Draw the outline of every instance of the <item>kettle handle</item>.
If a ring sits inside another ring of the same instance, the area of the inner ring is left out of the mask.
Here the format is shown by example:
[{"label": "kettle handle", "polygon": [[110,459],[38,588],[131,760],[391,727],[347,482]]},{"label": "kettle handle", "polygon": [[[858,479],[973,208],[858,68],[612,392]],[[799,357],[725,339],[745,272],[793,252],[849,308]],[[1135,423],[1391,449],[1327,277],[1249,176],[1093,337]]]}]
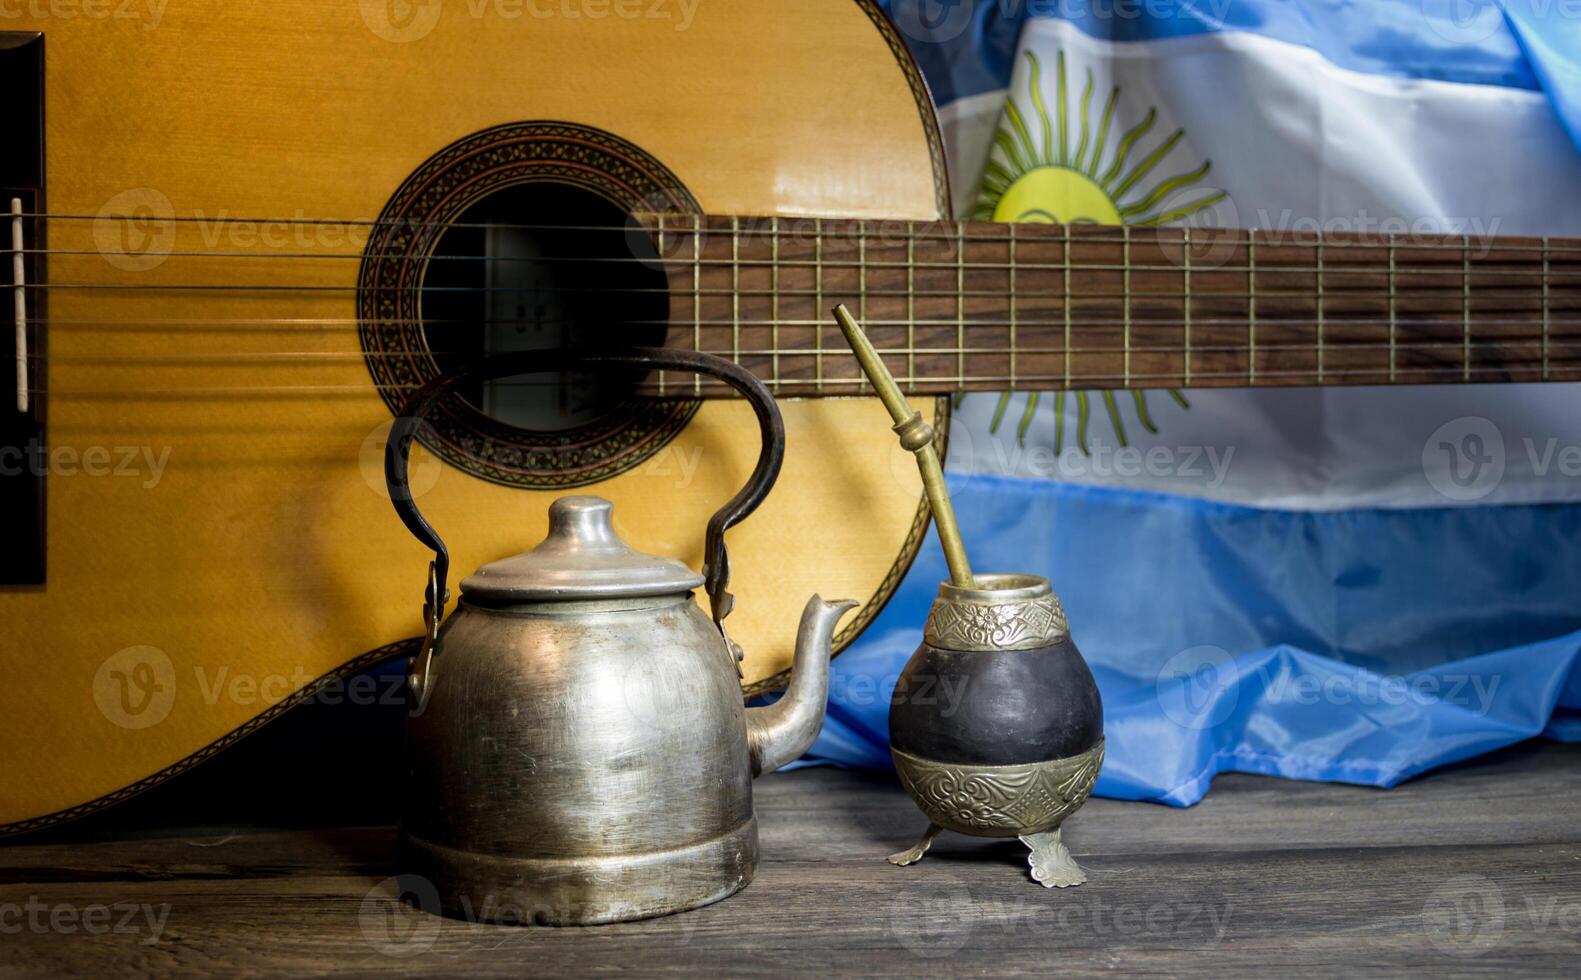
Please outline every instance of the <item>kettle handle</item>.
[{"label": "kettle handle", "polygon": [[449,552],[442,539],[418,509],[408,486],[408,464],[411,444],[425,416],[450,392],[464,385],[513,376],[560,371],[572,367],[640,367],[691,372],[715,377],[743,395],[752,406],[761,431],[761,451],[748,483],[711,517],[706,530],[704,578],[715,621],[720,627],[734,604],[728,591],[729,565],[724,539],[725,531],[752,513],[769,493],[782,467],[785,444],[783,420],[768,388],[753,374],[733,362],[704,352],[646,347],[614,348],[570,348],[524,351],[488,356],[458,371],[429,380],[410,397],[392,427],[385,454],[386,486],[396,511],[407,528],[435,553],[425,597],[425,657],[430,653],[449,598],[448,588]]}]

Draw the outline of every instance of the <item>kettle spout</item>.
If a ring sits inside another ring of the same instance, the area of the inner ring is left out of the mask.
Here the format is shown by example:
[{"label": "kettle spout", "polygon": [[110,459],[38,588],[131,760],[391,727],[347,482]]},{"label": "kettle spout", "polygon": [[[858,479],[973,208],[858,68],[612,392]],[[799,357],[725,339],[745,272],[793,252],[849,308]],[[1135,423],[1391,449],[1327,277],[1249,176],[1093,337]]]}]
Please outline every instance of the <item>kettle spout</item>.
[{"label": "kettle spout", "polygon": [[821,728],[825,713],[829,683],[829,665],[834,628],[844,613],[859,604],[851,600],[827,602],[815,594],[806,605],[800,622],[791,677],[785,694],[772,705],[748,709],[746,713],[749,750],[753,777],[773,771],[798,757],[811,745]]}]

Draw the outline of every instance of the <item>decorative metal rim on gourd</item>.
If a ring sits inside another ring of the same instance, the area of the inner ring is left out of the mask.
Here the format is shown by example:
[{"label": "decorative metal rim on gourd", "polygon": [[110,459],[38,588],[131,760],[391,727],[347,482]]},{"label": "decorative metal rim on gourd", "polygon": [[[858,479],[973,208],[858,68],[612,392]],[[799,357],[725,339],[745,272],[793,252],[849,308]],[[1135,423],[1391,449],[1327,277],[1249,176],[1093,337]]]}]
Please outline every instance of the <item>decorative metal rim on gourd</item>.
[{"label": "decorative metal rim on gourd", "polygon": [[1053,592],[1047,579],[1039,576],[1020,574],[979,574],[974,576],[975,587],[964,588],[947,581],[941,583],[938,596],[930,609],[924,628],[924,641],[935,648],[962,651],[1018,651],[1044,648],[1064,641],[1069,635],[1067,618],[1059,599]]}]

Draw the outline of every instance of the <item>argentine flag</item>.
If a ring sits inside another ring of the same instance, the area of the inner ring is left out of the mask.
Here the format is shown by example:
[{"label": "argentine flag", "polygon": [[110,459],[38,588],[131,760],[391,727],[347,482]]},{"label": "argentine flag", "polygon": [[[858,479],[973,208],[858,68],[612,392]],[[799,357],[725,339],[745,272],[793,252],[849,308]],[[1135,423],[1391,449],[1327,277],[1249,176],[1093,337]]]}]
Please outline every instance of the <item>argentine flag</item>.
[{"label": "argentine flag", "polygon": [[[950,439],[951,491],[976,569],[1047,575],[1102,689],[1108,747],[1098,795],[1189,805],[1202,797],[1216,772],[1239,771],[1387,786],[1426,770],[1532,737],[1581,738],[1581,385],[973,394],[960,401]],[[1581,235],[1581,6],[1560,0],[1048,0],[893,0],[887,6],[923,66],[940,108],[960,218],[1472,235]],[[886,767],[888,699],[946,569],[935,537],[878,621],[835,663],[829,719],[809,758],[848,765]]]}]

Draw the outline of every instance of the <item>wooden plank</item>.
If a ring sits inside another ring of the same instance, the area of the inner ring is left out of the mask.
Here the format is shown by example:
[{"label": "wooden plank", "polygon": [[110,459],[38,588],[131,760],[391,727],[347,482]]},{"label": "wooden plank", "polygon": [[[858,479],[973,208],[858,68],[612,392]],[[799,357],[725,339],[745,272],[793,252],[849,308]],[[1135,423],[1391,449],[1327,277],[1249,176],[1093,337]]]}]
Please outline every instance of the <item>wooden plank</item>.
[{"label": "wooden plank", "polygon": [[900,870],[882,860],[920,830],[921,820],[889,776],[818,769],[770,776],[757,783],[764,860],[756,881],[742,894],[705,910],[644,922],[588,929],[501,928],[439,919],[397,903],[388,863],[394,832],[386,827],[228,834],[221,830],[124,840],[22,842],[0,850],[0,975],[141,973],[146,975],[356,972],[395,976],[631,973],[641,975],[896,975],[1164,973],[1187,976],[1257,973],[1559,973],[1573,968],[1581,936],[1581,747],[1536,743],[1385,791],[1240,776],[1221,777],[1205,803],[1188,810],[1096,799],[1071,822],[1066,839],[1093,877],[1080,889],[1044,890],[1029,881],[1020,845],[945,835],[921,864]]}]

